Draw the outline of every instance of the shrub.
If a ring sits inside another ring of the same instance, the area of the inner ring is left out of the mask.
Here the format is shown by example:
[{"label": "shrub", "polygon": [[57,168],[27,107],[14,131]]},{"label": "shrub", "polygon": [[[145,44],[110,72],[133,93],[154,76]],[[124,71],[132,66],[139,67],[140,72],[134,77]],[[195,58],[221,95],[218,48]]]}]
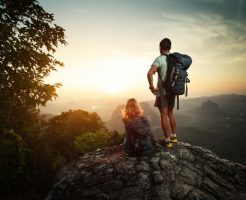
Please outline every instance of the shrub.
[{"label": "shrub", "polygon": [[79,152],[84,153],[88,152],[101,148],[109,146],[112,146],[121,143],[120,136],[117,132],[110,133],[103,130],[99,130],[101,131],[93,132],[89,132],[82,134],[84,135],[78,136],[76,137],[74,143],[76,147],[76,148]]},{"label": "shrub", "polygon": [[0,130],[0,186],[0,190],[3,195],[8,194],[13,191],[19,192],[27,187],[31,180],[29,179],[31,175],[30,162],[30,154],[29,150],[25,147],[22,139],[20,135],[11,130],[4,129],[6,130]]}]

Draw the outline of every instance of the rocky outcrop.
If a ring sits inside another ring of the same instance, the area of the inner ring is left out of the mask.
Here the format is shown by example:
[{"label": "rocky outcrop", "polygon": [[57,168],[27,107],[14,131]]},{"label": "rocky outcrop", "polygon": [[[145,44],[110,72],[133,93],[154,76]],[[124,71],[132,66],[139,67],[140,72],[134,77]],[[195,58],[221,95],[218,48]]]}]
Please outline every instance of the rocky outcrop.
[{"label": "rocky outcrop", "polygon": [[170,150],[161,150],[152,155],[139,157],[128,157],[122,150],[122,146],[117,146],[100,150],[86,154],[63,168],[59,174],[52,190],[48,196],[47,200],[117,200],[187,200],[246,200],[246,167],[242,165],[225,160],[218,157],[210,151],[200,147],[194,146],[184,143],[178,143],[177,146]]}]

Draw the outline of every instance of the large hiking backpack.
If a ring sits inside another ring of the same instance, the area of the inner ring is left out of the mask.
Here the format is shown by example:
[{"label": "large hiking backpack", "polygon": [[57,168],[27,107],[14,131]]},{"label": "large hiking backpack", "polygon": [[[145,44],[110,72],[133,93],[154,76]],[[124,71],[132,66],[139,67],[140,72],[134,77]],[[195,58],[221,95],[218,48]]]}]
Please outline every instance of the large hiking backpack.
[{"label": "large hiking backpack", "polygon": [[128,133],[128,135],[124,142],[124,147],[126,152],[130,155],[135,155],[137,156],[142,155],[145,153],[150,153],[154,151],[156,143],[153,137],[148,120],[144,117],[137,117],[133,119],[127,125]]},{"label": "large hiking backpack", "polygon": [[175,95],[177,96],[177,109],[179,109],[179,95],[183,95],[185,92],[185,96],[189,95],[188,94],[188,88],[187,83],[191,82],[190,81],[188,77],[188,73],[186,71],[190,66],[192,62],[192,60],[190,56],[182,54],[176,52],[171,54],[167,55],[167,77],[165,81],[163,82],[166,90],[168,94]]}]

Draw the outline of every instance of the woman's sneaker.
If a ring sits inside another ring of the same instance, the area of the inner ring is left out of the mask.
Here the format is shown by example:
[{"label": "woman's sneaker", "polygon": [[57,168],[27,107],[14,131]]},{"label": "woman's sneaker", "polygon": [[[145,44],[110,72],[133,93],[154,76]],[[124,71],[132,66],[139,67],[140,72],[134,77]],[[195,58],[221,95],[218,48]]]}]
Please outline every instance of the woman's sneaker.
[{"label": "woman's sneaker", "polygon": [[173,143],[177,143],[178,142],[177,137],[170,137],[170,141]]},{"label": "woman's sneaker", "polygon": [[173,146],[171,140],[169,141],[165,141],[165,139],[164,138],[160,138],[159,140],[159,144],[167,148],[172,148]]}]

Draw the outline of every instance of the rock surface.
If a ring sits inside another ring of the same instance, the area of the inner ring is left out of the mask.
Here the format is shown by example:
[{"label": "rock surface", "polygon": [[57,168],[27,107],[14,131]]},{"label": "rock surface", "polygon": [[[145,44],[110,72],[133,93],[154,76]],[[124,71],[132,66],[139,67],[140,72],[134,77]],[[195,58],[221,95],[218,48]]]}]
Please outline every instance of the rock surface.
[{"label": "rock surface", "polygon": [[117,146],[100,150],[86,154],[63,168],[57,176],[57,180],[52,190],[46,200],[129,200],[211,200],[246,200],[246,166],[241,165],[227,160],[221,159],[210,151],[200,147],[190,145],[186,143],[178,143],[177,146],[170,150],[162,150],[150,156],[134,157],[127,156],[122,150],[122,146]]}]

